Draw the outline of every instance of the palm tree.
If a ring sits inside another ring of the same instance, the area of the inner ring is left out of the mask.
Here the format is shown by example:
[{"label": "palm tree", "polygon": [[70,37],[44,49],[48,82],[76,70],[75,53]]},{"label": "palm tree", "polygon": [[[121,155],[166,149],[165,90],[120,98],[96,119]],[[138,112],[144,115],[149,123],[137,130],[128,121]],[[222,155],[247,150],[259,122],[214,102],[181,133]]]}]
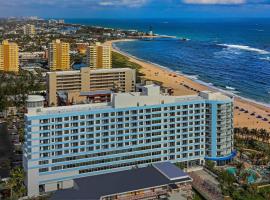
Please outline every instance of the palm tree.
[{"label": "palm tree", "polygon": [[252,137],[255,137],[258,141],[258,133],[257,129],[251,129],[250,133]]},{"label": "palm tree", "polygon": [[259,132],[259,134],[261,138],[262,142],[269,142],[265,139],[267,139],[268,134],[266,130],[264,129],[260,129]]},{"label": "palm tree", "polygon": [[9,188],[11,192],[11,198],[18,198],[24,196],[26,192],[26,187],[25,189],[24,182],[25,174],[22,168],[18,167],[11,170],[10,178],[8,180],[6,184],[7,188]]}]

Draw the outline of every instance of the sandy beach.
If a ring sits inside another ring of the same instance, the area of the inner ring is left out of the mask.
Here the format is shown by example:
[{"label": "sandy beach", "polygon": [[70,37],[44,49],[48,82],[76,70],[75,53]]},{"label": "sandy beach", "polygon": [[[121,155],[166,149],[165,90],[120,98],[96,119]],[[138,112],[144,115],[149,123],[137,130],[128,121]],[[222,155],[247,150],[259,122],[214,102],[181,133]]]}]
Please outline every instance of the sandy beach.
[{"label": "sandy beach", "polygon": [[[138,64],[142,66],[140,71],[145,75],[145,79],[153,80],[162,82],[164,87],[169,87],[174,89],[174,95],[182,95],[195,94],[199,91],[206,90],[215,90],[199,83],[185,76],[161,67],[138,59],[130,56],[114,48],[112,50],[128,57],[130,61]],[[260,104],[237,97],[236,96],[234,104],[235,107],[234,112],[234,123],[235,127],[242,127],[255,128],[259,129],[262,128],[270,131],[270,108]],[[128,41],[126,40],[116,40],[112,41],[105,42],[110,45],[115,42],[124,41]],[[263,118],[267,118],[269,121],[264,121]],[[260,116],[260,118],[257,117]]]}]

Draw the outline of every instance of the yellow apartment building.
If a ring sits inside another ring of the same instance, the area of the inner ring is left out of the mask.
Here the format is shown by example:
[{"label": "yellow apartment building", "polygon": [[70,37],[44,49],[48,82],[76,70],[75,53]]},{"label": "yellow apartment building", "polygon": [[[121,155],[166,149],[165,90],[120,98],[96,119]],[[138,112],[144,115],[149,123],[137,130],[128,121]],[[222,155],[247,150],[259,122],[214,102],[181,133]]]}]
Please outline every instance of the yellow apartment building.
[{"label": "yellow apartment building", "polygon": [[18,52],[19,50],[18,45],[15,43],[7,41],[9,40],[4,40],[0,46],[0,71],[11,72],[18,72],[19,70],[19,56]]},{"label": "yellow apartment building", "polygon": [[24,26],[23,29],[25,35],[35,35],[35,33],[36,35],[35,26],[31,24],[28,24]]},{"label": "yellow apartment building", "polygon": [[70,52],[70,47],[69,43],[62,42],[58,39],[49,44],[48,53],[49,59],[48,64],[49,62],[49,67],[51,71],[60,71],[69,70],[70,68],[70,57],[69,50]]},{"label": "yellow apartment building", "polygon": [[96,44],[92,45],[90,45],[87,49],[87,66],[88,66],[92,69],[110,69],[112,66],[112,61],[111,46],[109,45],[102,45],[102,44],[97,42]]}]

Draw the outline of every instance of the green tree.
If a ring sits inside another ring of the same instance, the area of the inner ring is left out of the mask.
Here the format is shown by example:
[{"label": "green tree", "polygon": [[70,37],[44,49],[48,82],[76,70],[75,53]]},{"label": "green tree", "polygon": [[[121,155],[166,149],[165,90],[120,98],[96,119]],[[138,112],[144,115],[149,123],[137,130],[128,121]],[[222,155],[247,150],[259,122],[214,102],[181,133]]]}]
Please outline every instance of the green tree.
[{"label": "green tree", "polygon": [[213,171],[215,166],[215,162],[214,162],[210,160],[206,160],[205,164],[206,168],[207,168],[212,171]]},{"label": "green tree", "polygon": [[25,173],[24,172],[22,168],[18,167],[13,169],[12,169],[10,174],[10,178],[8,180],[6,184],[7,188],[9,188],[11,192],[11,198],[17,198],[17,199],[25,195],[26,193],[26,188],[24,184]]}]

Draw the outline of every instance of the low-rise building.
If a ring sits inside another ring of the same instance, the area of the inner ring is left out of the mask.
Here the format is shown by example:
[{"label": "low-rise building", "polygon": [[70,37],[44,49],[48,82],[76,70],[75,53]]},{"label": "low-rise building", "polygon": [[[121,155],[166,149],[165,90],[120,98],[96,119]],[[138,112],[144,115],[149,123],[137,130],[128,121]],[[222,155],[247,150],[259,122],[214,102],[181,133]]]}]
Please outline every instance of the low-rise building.
[{"label": "low-rise building", "polygon": [[95,92],[95,95],[102,94],[106,91],[111,90],[117,92],[133,92],[135,89],[135,70],[128,68],[101,69],[97,70],[92,70],[88,67],[84,67],[86,68],[81,68],[81,70],[49,72],[47,74],[47,99],[50,106],[54,105],[55,106],[59,104],[59,98],[58,98],[60,94],[66,96],[66,104],[88,103],[87,99],[89,99],[87,93]]},{"label": "low-rise building", "polygon": [[76,186],[72,188],[64,190],[60,190],[53,194],[51,200],[87,199],[96,200],[157,200],[155,199],[163,200],[178,199],[176,200],[192,199],[192,188],[191,184],[192,180],[189,176],[170,162],[163,162],[161,163],[157,163],[150,166],[122,171],[77,179],[74,181]]}]

